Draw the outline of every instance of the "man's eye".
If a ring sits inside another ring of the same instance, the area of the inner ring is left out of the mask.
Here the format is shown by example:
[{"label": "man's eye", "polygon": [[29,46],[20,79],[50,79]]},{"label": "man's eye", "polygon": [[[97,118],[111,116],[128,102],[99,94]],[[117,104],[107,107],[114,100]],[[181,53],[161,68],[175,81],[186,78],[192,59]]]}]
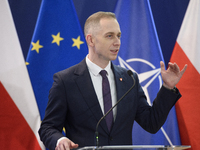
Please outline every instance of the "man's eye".
[{"label": "man's eye", "polygon": [[112,37],[112,35],[108,35],[107,37]]}]

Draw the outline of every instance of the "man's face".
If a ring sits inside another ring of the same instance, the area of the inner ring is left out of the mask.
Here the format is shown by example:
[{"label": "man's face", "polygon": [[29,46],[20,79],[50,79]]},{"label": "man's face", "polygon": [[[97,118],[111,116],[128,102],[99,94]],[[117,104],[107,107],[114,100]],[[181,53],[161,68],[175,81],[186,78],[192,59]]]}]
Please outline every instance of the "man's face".
[{"label": "man's face", "polygon": [[116,19],[112,18],[104,18],[100,20],[100,28],[98,28],[98,30],[94,32],[93,36],[94,44],[94,53],[96,61],[106,63],[109,61],[114,60],[117,58],[117,55],[120,47],[121,41],[120,42],[121,33],[119,25]]}]

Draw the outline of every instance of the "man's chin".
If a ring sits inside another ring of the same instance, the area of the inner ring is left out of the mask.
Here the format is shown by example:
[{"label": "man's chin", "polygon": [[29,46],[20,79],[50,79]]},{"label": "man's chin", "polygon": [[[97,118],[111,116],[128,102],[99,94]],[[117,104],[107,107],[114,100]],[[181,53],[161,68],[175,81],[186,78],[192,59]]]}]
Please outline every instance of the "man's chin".
[{"label": "man's chin", "polygon": [[112,61],[116,60],[117,56],[117,55],[113,57],[112,56],[111,61]]}]

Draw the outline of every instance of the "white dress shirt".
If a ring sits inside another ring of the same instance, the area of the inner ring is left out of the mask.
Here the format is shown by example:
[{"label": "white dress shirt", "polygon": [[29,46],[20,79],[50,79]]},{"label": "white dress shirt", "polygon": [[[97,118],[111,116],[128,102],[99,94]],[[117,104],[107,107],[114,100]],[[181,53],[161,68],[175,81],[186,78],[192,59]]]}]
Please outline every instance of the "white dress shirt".
[{"label": "white dress shirt", "polygon": [[[109,81],[111,93],[112,105],[113,106],[115,105],[117,101],[117,97],[116,90],[115,81],[113,72],[111,68],[111,62],[104,68],[102,68],[95,64],[89,60],[88,55],[86,58],[86,63],[88,67],[89,71],[92,81],[97,97],[99,101],[99,103],[101,107],[103,114],[105,114],[104,109],[103,99],[102,86],[102,76],[98,73],[102,70],[106,70],[107,72],[107,76]],[[117,112],[116,106],[113,110],[113,114],[114,120],[115,120]]]}]

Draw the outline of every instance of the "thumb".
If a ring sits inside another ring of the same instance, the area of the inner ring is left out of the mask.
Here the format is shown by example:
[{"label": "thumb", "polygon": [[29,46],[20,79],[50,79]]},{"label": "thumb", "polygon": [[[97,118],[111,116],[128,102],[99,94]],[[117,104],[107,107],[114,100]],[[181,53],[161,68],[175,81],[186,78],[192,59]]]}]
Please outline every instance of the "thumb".
[{"label": "thumb", "polygon": [[165,71],[165,66],[163,61],[160,61],[160,63],[161,71]]},{"label": "thumb", "polygon": [[74,142],[71,141],[70,145],[70,149],[77,148],[78,148],[79,145],[74,143]]},{"label": "thumb", "polygon": [[181,77],[183,75],[187,68],[187,63],[181,71]]}]

